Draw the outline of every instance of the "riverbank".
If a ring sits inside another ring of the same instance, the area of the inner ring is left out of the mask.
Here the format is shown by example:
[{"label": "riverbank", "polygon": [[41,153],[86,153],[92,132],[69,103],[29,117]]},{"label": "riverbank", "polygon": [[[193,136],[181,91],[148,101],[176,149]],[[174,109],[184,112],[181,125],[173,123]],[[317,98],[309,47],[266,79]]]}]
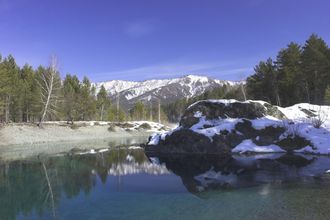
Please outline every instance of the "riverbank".
[{"label": "riverbank", "polygon": [[154,133],[164,131],[170,128],[158,123],[143,121],[124,122],[120,123],[98,122],[93,121],[91,122],[76,122],[72,125],[65,122],[45,122],[42,128],[34,124],[15,124],[17,123],[8,124],[0,128],[0,159],[7,159],[24,158],[44,154],[54,154],[63,152],[67,152],[71,150],[80,150],[101,149],[125,145],[125,146],[139,144],[146,142],[149,136]]}]

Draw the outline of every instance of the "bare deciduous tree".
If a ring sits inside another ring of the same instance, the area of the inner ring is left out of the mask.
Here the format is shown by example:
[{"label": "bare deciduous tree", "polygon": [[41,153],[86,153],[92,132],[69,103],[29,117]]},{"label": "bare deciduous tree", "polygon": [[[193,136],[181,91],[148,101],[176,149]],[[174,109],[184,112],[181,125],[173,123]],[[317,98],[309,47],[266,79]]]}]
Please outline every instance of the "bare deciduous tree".
[{"label": "bare deciduous tree", "polygon": [[245,81],[244,83],[244,79],[247,78],[243,75],[245,74],[240,74],[240,86],[243,96],[245,102],[247,100],[246,91],[246,87],[245,89],[246,83]]},{"label": "bare deciduous tree", "polygon": [[42,114],[40,120],[39,126],[42,127],[42,123],[43,123],[45,119],[47,114],[51,114],[56,115],[56,106],[58,102],[58,91],[60,87],[60,81],[58,76],[57,65],[57,61],[55,56],[52,56],[51,61],[50,67],[43,73],[41,75],[41,79],[39,83],[41,90],[41,99],[43,107]]}]

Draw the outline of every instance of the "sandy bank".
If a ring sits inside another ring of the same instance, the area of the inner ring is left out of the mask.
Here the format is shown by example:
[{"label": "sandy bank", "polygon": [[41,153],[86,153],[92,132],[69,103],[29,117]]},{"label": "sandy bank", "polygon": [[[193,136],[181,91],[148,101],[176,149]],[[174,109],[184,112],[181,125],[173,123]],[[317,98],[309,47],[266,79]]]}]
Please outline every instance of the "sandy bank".
[{"label": "sandy bank", "polygon": [[118,123],[98,122],[78,122],[73,125],[69,125],[64,122],[53,122],[45,123],[42,129],[32,124],[9,124],[0,128],[0,158],[5,159],[23,158],[43,154],[52,154],[70,151],[70,150],[75,149],[85,150],[88,149],[96,149],[114,147],[122,145],[130,145],[139,144],[145,142],[149,136],[153,133],[162,131],[167,128],[160,124],[152,122],[139,121],[139,122]]}]

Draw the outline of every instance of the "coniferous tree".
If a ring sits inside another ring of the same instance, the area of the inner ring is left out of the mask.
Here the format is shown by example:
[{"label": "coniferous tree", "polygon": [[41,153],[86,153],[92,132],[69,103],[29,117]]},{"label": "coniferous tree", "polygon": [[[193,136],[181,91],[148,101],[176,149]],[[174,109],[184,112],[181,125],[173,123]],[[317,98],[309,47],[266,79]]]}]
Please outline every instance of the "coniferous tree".
[{"label": "coniferous tree", "polygon": [[64,112],[64,116],[67,121],[71,121],[72,122],[79,119],[79,102],[80,84],[79,80],[76,75],[72,76],[69,73],[65,78],[63,82],[63,107],[62,111]]},{"label": "coniferous tree", "polygon": [[281,104],[279,95],[278,80],[278,74],[275,66],[271,58],[270,58],[265,62],[261,62],[254,68],[255,74],[247,78],[247,89],[248,93],[252,99],[264,100],[270,102],[270,103],[279,105]]},{"label": "coniferous tree", "polygon": [[146,112],[147,114],[145,106],[142,101],[137,101],[134,106],[130,111],[131,118],[134,120],[145,120],[146,118]]},{"label": "coniferous tree", "polygon": [[104,86],[102,85],[99,92],[98,91],[97,98],[97,107],[99,115],[99,120],[104,120],[105,113],[109,111],[108,110],[110,107],[110,101],[108,97],[107,92]]},{"label": "coniferous tree", "polygon": [[283,106],[289,106],[294,104],[298,102],[305,101],[304,97],[302,97],[303,89],[304,84],[300,65],[301,55],[301,49],[299,45],[295,43],[290,43],[287,48],[283,49],[278,53],[276,62],[276,66],[278,73],[278,80],[279,94],[281,98]]},{"label": "coniferous tree", "polygon": [[114,122],[116,121],[121,122],[127,120],[127,117],[125,113],[121,108],[117,109],[117,107],[111,106],[110,106],[107,111],[107,120],[110,121]]},{"label": "coniferous tree", "polygon": [[5,85],[6,73],[4,67],[2,57],[0,53],[0,123],[4,121],[5,121],[5,101],[6,95]]},{"label": "coniferous tree", "polygon": [[307,94],[308,102],[317,104],[321,104],[324,96],[325,90],[329,84],[330,80],[329,62],[329,49],[326,44],[325,41],[314,34],[312,34],[305,44],[303,48],[301,63],[301,68],[303,73],[305,84],[305,89]]},{"label": "coniferous tree", "polygon": [[37,113],[41,112],[41,108],[39,96],[40,94],[40,88],[38,84],[36,82],[36,76],[35,72],[32,67],[26,64],[21,70],[21,78],[22,84],[21,82],[22,90],[22,104],[23,112],[22,121],[27,122],[33,122],[38,120],[39,114]]},{"label": "coniferous tree", "polygon": [[3,76],[3,84],[5,112],[5,121],[9,123],[10,120],[14,122],[18,121],[20,111],[21,107],[19,101],[20,89],[19,72],[19,68],[15,61],[15,60],[10,54],[8,57],[4,59],[3,64],[4,71]]},{"label": "coniferous tree", "polygon": [[329,105],[330,105],[330,87],[329,85],[325,91],[324,99],[324,103],[322,104]]},{"label": "coniferous tree", "polygon": [[80,120],[91,120],[94,118],[96,111],[95,89],[96,88],[92,86],[91,83],[87,77],[84,77],[81,86],[80,93],[79,106]]}]

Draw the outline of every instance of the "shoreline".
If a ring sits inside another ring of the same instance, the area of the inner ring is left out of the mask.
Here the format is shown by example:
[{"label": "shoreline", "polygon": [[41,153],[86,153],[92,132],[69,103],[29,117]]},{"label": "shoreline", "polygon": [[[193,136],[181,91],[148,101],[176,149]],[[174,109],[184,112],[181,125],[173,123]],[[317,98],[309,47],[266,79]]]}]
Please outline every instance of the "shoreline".
[{"label": "shoreline", "polygon": [[138,145],[147,141],[149,136],[156,132],[160,132],[164,130],[164,125],[152,122],[140,121],[138,122],[108,123],[109,122],[77,122],[73,127],[65,122],[51,122],[45,123],[41,129],[36,124],[8,124],[0,128],[0,160],[9,160],[26,158],[41,155],[48,155],[68,152],[73,151],[81,151],[86,150],[108,148],[120,146]]}]

